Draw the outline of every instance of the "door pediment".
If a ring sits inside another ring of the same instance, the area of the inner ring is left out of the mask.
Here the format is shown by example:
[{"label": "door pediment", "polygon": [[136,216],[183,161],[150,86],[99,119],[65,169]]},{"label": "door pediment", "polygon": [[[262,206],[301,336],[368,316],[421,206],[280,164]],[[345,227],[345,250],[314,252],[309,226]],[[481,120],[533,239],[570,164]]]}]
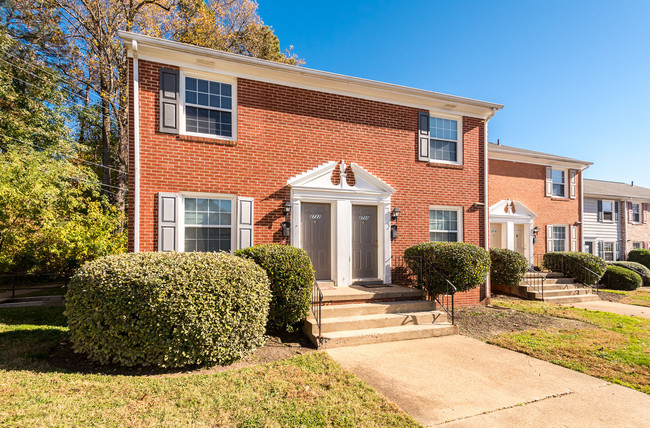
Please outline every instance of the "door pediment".
[{"label": "door pediment", "polygon": [[[359,194],[374,195],[382,197],[388,197],[395,192],[394,188],[373,174],[369,172],[356,163],[351,163],[349,170],[343,161],[338,162],[330,161],[302,174],[292,177],[287,181],[287,185],[294,190],[329,192],[340,192],[352,194]],[[350,185],[347,175],[351,173],[345,171],[351,171],[354,176],[353,184]],[[337,180],[340,184],[334,184],[332,177],[337,174],[341,179]]]},{"label": "door pediment", "polygon": [[529,220],[531,221],[538,216],[522,203],[518,201],[513,201],[509,199],[507,200],[502,200],[493,205],[489,209],[489,215],[491,219],[514,220],[516,219],[521,220]]}]

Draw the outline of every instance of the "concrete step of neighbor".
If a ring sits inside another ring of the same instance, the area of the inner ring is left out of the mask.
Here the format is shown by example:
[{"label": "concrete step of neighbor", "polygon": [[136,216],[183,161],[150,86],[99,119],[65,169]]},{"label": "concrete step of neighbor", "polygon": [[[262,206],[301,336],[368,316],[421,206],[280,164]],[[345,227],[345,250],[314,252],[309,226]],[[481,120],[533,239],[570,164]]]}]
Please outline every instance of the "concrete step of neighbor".
[{"label": "concrete step of neighbor", "polygon": [[[427,311],[425,312],[377,314],[328,318],[324,318],[321,323],[321,334],[327,333],[354,330],[373,329],[409,325],[419,325],[448,323],[447,313],[440,311]],[[318,335],[318,326],[315,320],[308,320],[303,327],[313,335]]]}]

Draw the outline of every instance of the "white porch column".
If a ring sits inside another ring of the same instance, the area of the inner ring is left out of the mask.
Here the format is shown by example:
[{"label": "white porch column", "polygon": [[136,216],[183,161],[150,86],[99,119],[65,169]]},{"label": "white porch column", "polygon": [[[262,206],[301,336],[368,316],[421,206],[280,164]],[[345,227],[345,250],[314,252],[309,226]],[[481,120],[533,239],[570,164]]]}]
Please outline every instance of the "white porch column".
[{"label": "white porch column", "polygon": [[352,204],[350,200],[339,200],[334,203],[335,228],[334,241],[336,244],[334,247],[332,260],[334,260],[336,284],[338,286],[349,286],[352,282],[351,262],[352,253],[351,249],[352,245]]},{"label": "white porch column", "polygon": [[[383,220],[381,231],[382,231],[381,241],[380,241],[383,246],[383,252],[382,263],[379,268],[383,268],[384,272],[383,279],[385,284],[390,284],[392,280],[391,275],[391,239],[390,235],[391,229],[391,209],[390,202],[386,204],[380,205],[380,221]],[[380,251],[380,256],[382,255],[382,251]]]},{"label": "white porch column", "polygon": [[293,199],[293,194],[292,199],[291,216],[290,221],[291,219],[291,246],[298,248],[302,248],[301,241],[301,205],[300,200]]},{"label": "white porch column", "polygon": [[504,224],[506,224],[506,248],[510,250],[515,250],[515,233],[514,222],[510,221]]}]

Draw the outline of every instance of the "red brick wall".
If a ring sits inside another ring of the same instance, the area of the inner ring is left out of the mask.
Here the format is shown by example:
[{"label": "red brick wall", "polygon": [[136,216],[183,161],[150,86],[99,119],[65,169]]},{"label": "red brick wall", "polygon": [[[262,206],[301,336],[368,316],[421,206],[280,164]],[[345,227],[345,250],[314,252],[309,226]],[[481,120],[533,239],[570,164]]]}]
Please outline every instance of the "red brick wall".
[{"label": "red brick wall", "polygon": [[[545,197],[546,166],[500,160],[489,159],[489,206],[505,199],[517,200],[522,203],[537,215],[534,221],[534,225],[540,228],[534,250],[535,255],[546,253],[546,225],[559,224],[567,224],[572,225],[580,220],[581,202],[580,198],[581,172],[576,173],[576,199]],[[579,228],[578,249],[581,250],[581,228]]]},{"label": "red brick wall", "polygon": [[[289,198],[287,179],[329,161],[355,162],[396,188],[391,204],[400,209],[399,238],[391,244],[393,255],[401,255],[407,246],[429,240],[429,205],[451,205],[464,207],[464,240],[475,245],[484,245],[484,217],[482,209],[471,209],[472,204],[484,200],[484,120],[463,117],[464,166],[433,166],[417,160],[417,139],[418,109],[244,79],[237,81],[237,108],[238,140],[230,145],[188,139],[158,132],[158,84],[160,64],[140,60],[140,155],[141,159],[140,216],[140,251],[157,250],[157,192],[189,191],[233,194],[255,198],[255,243],[289,243],[282,237],[280,223],[284,220],[283,205]],[[465,305],[478,303],[483,290],[476,289],[468,293],[457,296],[456,304]],[[130,196],[134,188],[130,181]]]}]

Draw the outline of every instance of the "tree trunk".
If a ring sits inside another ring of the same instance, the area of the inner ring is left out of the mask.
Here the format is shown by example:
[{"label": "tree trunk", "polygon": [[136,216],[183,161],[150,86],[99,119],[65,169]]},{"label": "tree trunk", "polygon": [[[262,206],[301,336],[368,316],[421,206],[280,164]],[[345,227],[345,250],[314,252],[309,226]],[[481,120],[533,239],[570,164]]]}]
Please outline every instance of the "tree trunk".
[{"label": "tree trunk", "polygon": [[102,75],[100,79],[101,113],[102,117],[102,162],[103,168],[102,181],[104,185],[104,192],[108,193],[111,185],[110,163],[111,157],[110,139],[111,127],[110,106],[108,98],[109,94],[110,94],[106,78]]}]

